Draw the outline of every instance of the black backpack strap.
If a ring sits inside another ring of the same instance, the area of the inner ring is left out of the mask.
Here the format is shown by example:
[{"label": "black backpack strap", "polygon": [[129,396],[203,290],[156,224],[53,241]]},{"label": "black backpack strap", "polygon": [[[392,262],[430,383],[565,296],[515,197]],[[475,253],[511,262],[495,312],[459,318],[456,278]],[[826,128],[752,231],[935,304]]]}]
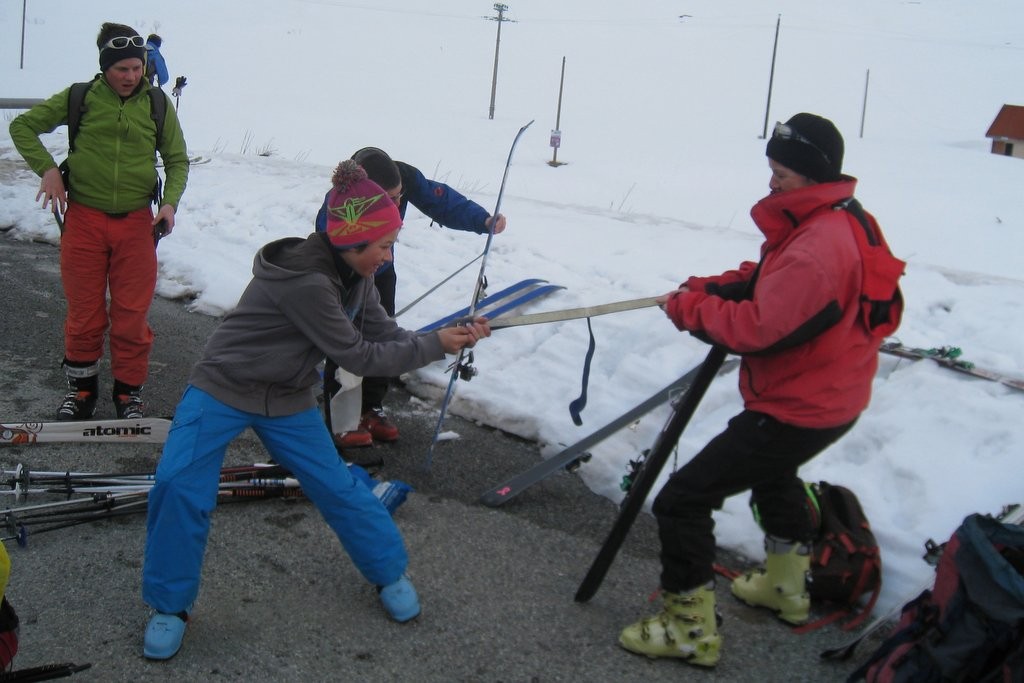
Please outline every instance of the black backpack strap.
[{"label": "black backpack strap", "polygon": [[867,242],[872,246],[877,246],[881,243],[871,226],[863,207],[855,197],[850,197],[839,202],[832,207],[835,209],[841,209],[846,211],[852,215],[862,227],[867,238]]},{"label": "black backpack strap", "polygon": [[73,151],[76,138],[79,130],[79,126],[82,114],[89,109],[84,103],[86,95],[92,84],[98,76],[91,81],[74,83],[69,88],[67,121],[68,133],[69,150]]},{"label": "black backpack strap", "polygon": [[84,103],[85,96],[91,86],[91,82],[82,82],[72,84],[69,90],[67,122],[69,150],[73,151],[76,137],[78,133],[80,120],[83,112],[87,109]]},{"label": "black backpack strap", "polygon": [[[166,118],[167,104],[168,98],[161,88],[149,87],[148,94],[150,101],[150,115],[155,124],[156,129],[155,144],[155,150],[159,150],[163,140],[164,123]],[[157,173],[157,180],[153,191],[152,198],[155,204],[159,207],[162,201],[162,181],[160,175]]]},{"label": "black backpack strap", "polygon": [[[69,154],[74,150],[74,146],[77,135],[82,114],[87,110],[84,102],[86,94],[92,85],[92,81],[86,82],[73,83],[69,89],[67,119]],[[61,174],[63,183],[66,191],[70,189],[70,178],[68,162],[66,157],[58,167]]]},{"label": "black backpack strap", "polygon": [[159,88],[150,87],[148,94],[150,99],[151,117],[155,123],[156,129],[156,147],[159,148],[163,141],[163,133],[167,107],[167,95]]}]

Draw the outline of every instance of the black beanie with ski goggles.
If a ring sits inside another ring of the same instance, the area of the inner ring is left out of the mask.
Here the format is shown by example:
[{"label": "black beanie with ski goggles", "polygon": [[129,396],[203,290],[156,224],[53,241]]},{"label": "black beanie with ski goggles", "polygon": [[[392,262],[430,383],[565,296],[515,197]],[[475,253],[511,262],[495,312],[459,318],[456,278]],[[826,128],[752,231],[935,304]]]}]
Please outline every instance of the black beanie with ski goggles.
[{"label": "black beanie with ski goggles", "polygon": [[105,23],[101,28],[97,41],[97,46],[99,50],[99,64],[101,72],[105,72],[116,63],[124,59],[137,58],[145,63],[146,57],[145,40],[130,26],[112,23]]},{"label": "black beanie with ski goggles", "polygon": [[844,153],[844,141],[838,130],[830,120],[810,113],[799,113],[790,118],[785,124],[777,123],[767,144],[766,156],[797,173],[817,182],[832,182],[840,180]]}]

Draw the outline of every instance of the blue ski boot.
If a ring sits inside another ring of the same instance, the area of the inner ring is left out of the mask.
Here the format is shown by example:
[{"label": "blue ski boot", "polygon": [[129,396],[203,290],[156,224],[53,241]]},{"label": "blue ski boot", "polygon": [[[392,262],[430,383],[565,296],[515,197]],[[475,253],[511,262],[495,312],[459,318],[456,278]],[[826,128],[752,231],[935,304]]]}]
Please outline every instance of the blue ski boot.
[{"label": "blue ski boot", "polygon": [[149,659],[160,660],[171,659],[180,649],[189,617],[187,612],[181,612],[176,614],[156,613],[150,620],[145,633],[144,646],[144,656]]},{"label": "blue ski boot", "polygon": [[383,606],[393,620],[402,623],[412,620],[420,614],[420,606],[417,593],[407,576],[403,575],[395,582],[389,585],[377,588]]}]

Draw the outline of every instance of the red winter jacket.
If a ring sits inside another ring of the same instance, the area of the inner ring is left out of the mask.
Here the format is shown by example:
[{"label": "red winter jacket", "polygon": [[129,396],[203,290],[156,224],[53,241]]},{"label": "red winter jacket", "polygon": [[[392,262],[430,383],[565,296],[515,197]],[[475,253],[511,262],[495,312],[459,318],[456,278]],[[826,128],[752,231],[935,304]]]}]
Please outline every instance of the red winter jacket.
[{"label": "red winter jacket", "polygon": [[807,428],[827,428],[849,423],[868,406],[881,338],[871,335],[860,318],[859,302],[862,281],[861,258],[852,232],[857,220],[846,211],[831,207],[854,194],[856,179],[846,177],[842,180],[766,196],[751,209],[751,216],[766,238],[761,248],[762,263],[752,296],[740,300],[757,264],[747,261],[737,270],[706,278],[690,277],[684,289],[670,296],[665,309],[677,327],[743,356],[739,387],[747,409],[766,413],[785,423]]}]

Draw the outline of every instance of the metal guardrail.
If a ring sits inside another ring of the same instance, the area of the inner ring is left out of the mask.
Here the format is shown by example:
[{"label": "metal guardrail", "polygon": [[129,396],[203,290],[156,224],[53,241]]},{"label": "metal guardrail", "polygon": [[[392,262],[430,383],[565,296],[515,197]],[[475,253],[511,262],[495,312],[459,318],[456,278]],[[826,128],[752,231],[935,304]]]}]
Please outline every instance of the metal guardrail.
[{"label": "metal guardrail", "polygon": [[29,109],[34,106],[43,102],[45,99],[37,98],[0,98],[0,109]]}]

